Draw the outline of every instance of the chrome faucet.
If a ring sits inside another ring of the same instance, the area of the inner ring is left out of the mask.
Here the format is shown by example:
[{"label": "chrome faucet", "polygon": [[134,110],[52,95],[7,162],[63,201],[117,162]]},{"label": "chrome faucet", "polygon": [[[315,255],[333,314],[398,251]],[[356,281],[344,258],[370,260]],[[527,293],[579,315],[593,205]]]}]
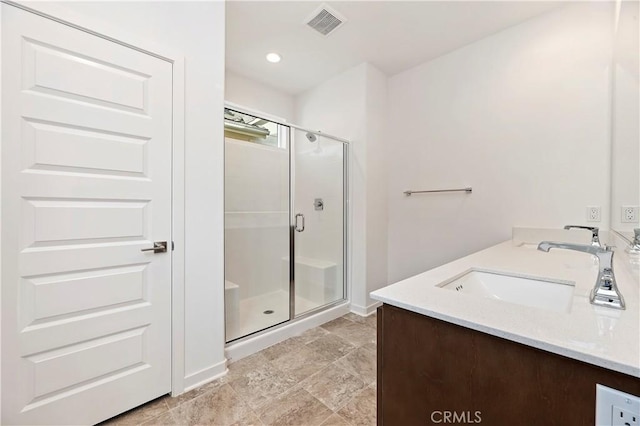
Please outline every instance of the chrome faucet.
[{"label": "chrome faucet", "polygon": [[630,245],[627,249],[628,252],[632,254],[636,254],[640,253],[640,228],[635,228],[634,231],[634,238]]},{"label": "chrome faucet", "polygon": [[553,248],[568,249],[588,253],[596,256],[599,261],[599,270],[596,282],[590,294],[590,302],[595,305],[609,307],[619,309],[625,309],[625,301],[617,286],[613,269],[613,257],[614,253],[610,246],[601,247],[593,245],[577,244],[558,242],[543,241],[538,246],[538,250],[546,252]]},{"label": "chrome faucet", "polygon": [[583,229],[588,230],[592,232],[592,240],[591,245],[597,247],[602,247],[599,238],[599,228],[597,227],[593,227],[577,225],[567,225],[563,227],[565,230],[576,229]]}]

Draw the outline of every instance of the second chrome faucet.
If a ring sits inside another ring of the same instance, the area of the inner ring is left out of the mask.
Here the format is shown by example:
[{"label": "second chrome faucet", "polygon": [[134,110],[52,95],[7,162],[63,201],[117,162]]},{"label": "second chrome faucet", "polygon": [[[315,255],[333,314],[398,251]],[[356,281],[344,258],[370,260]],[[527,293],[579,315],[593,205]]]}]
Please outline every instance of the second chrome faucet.
[{"label": "second chrome faucet", "polygon": [[565,231],[566,230],[575,229],[581,229],[588,230],[592,232],[592,240],[591,245],[597,247],[601,247],[600,241],[599,238],[599,228],[597,227],[593,227],[577,225],[568,225],[564,226]]},{"label": "second chrome faucet", "polygon": [[[546,252],[553,248],[566,249],[578,251],[595,255],[599,261],[599,270],[596,282],[590,294],[590,302],[595,305],[619,309],[625,309],[625,302],[623,297],[617,287],[613,267],[613,257],[614,253],[611,248],[607,246],[601,247],[598,240],[597,247],[592,240],[592,245],[545,241],[538,244],[538,250]],[[593,236],[597,236],[597,229]]]}]

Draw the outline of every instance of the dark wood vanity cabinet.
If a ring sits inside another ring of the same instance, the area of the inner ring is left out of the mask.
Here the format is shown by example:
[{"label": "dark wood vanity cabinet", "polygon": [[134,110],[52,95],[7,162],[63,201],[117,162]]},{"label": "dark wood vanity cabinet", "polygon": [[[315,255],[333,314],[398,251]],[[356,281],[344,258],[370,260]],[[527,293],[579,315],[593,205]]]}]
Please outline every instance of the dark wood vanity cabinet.
[{"label": "dark wood vanity cabinet", "polygon": [[592,426],[595,422],[596,383],[640,396],[640,379],[456,325],[385,304],[378,309],[378,335],[377,418],[378,425],[392,426],[464,424],[544,426]]}]

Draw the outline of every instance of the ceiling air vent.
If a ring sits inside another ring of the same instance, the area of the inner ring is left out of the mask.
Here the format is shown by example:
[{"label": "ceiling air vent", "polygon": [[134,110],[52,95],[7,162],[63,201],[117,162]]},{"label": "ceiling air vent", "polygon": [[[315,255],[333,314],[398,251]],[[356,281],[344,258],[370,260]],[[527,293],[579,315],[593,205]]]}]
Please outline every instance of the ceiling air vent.
[{"label": "ceiling air vent", "polygon": [[340,14],[325,4],[322,4],[309,18],[305,20],[306,25],[307,25],[321,34],[327,36],[347,21],[341,14]]}]

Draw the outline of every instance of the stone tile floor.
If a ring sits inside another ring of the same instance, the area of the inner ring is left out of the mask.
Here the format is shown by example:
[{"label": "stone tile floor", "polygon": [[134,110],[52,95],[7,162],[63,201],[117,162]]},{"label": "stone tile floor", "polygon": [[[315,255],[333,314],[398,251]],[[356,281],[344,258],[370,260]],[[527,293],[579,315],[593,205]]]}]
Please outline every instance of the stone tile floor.
[{"label": "stone tile floor", "polygon": [[220,379],[175,398],[165,396],[106,421],[101,425],[205,425],[228,426],[260,425],[331,426],[367,426],[376,424],[376,315],[364,318],[351,313],[229,365],[229,373]]}]

